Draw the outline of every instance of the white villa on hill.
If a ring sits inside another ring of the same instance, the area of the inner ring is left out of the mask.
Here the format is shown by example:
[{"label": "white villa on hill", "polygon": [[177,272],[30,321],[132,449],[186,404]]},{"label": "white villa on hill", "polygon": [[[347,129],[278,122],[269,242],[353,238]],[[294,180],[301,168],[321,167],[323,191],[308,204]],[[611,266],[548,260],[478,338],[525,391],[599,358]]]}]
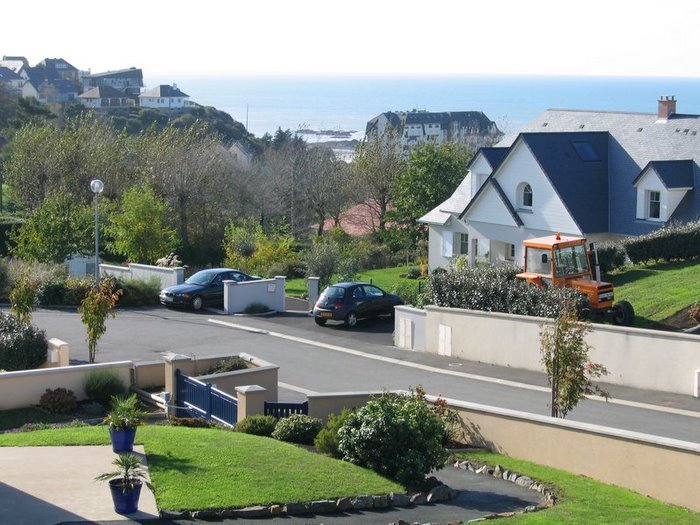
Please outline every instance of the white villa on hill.
[{"label": "white villa on hill", "polygon": [[168,110],[179,110],[194,106],[194,103],[189,100],[190,96],[178,89],[176,84],[171,85],[160,85],[145,91],[139,95],[139,105],[143,107]]},{"label": "white villa on hill", "polygon": [[448,265],[455,256],[466,255],[472,265],[478,257],[494,263],[522,264],[522,240],[560,232],[565,235],[584,236],[594,241],[646,233],[673,221],[684,222],[700,218],[700,115],[677,114],[675,97],[661,97],[657,113],[635,113],[548,109],[526,126],[519,134],[505,137],[496,147],[480,149],[470,163],[465,178],[450,198],[418,220],[429,227],[429,269]]}]

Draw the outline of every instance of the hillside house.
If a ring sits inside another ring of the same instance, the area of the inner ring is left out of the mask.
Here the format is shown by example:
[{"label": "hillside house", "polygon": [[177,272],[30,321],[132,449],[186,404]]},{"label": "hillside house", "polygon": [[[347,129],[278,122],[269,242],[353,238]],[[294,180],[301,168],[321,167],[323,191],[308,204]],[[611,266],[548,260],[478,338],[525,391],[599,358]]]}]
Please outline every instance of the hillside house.
[{"label": "hillside house", "polygon": [[489,119],[483,112],[475,111],[443,112],[431,112],[414,110],[409,112],[385,112],[370,120],[366,127],[366,136],[371,137],[382,137],[389,129],[396,133],[402,148],[406,151],[412,147],[427,142],[433,142],[438,145],[444,142],[450,142],[467,145],[475,149],[485,146],[489,146],[498,141],[503,135],[495,123]]},{"label": "hillside house", "polygon": [[8,90],[17,95],[22,95],[22,89],[26,81],[16,73],[12,70],[6,67],[0,66],[0,82],[6,86]]},{"label": "hillside house", "polygon": [[673,221],[684,222],[700,218],[700,115],[678,114],[675,97],[661,97],[657,113],[635,113],[553,109],[545,111],[516,135],[505,137],[496,147],[480,149],[469,165],[466,177],[450,198],[418,220],[429,227],[429,264],[431,269],[447,265],[456,255],[467,255],[472,265],[479,258],[495,263],[522,264],[522,240],[558,232],[566,235],[585,236],[594,241],[647,233]]},{"label": "hillside house", "polygon": [[109,86],[98,86],[90,89],[84,93],[78,96],[78,101],[84,106],[95,109],[115,109],[135,106],[135,99],[130,97],[124,92]]},{"label": "hillside house", "polygon": [[27,81],[23,87],[22,95],[26,97],[33,97],[44,103],[63,103],[75,100],[80,90],[79,78],[80,74],[79,70],[63,59],[50,59],[46,58],[33,67],[23,66],[18,74]]},{"label": "hillside house", "polygon": [[139,105],[142,107],[158,109],[170,111],[172,110],[179,111],[185,108],[193,107],[194,103],[189,101],[189,96],[177,88],[176,84],[171,85],[160,85],[145,91],[139,97]]},{"label": "hillside house", "polygon": [[139,96],[142,87],[144,86],[142,69],[131,67],[126,69],[89,74],[82,77],[83,90],[88,91],[93,88],[98,87],[110,87],[135,98]]}]

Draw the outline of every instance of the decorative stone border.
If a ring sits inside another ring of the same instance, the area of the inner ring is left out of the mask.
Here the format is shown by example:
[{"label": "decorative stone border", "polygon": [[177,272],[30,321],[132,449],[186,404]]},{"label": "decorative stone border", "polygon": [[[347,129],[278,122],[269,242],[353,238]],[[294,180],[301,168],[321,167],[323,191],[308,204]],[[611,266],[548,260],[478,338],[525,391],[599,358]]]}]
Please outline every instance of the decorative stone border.
[{"label": "decorative stone border", "polygon": [[525,513],[548,509],[556,504],[556,496],[550,489],[541,483],[528,477],[506,469],[499,465],[492,466],[476,464],[450,455],[447,461],[447,465],[452,464],[454,468],[465,470],[478,474],[490,476],[514,483],[519,486],[536,491],[544,496],[545,501],[539,505],[527,506],[523,511],[516,511],[490,514],[478,519],[469,521],[468,523],[477,522],[503,517],[508,517]]},{"label": "decorative stone border", "polygon": [[286,504],[278,504],[267,506],[256,506],[232,509],[184,511],[160,510],[159,518],[180,519],[214,519],[237,518],[265,518],[289,515],[320,514],[327,514],[357,510],[381,509],[391,507],[405,507],[446,501],[456,496],[456,491],[446,485],[434,486],[430,491],[411,494],[395,493],[394,492],[384,495],[361,495],[354,497],[345,497],[337,499],[319,500],[308,503],[291,502]]}]

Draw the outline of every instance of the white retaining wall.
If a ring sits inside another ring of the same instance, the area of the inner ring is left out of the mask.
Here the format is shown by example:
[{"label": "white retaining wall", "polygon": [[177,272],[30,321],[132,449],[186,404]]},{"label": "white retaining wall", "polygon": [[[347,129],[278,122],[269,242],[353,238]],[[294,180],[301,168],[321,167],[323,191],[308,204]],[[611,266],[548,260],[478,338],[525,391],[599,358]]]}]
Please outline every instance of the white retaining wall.
[{"label": "white retaining wall", "polygon": [[100,271],[102,275],[107,275],[116,277],[122,279],[133,279],[148,280],[154,278],[158,279],[162,288],[179,284],[184,283],[184,268],[167,268],[141,264],[129,263],[128,267],[119,266],[104,264],[100,264]]},{"label": "white retaining wall", "polygon": [[235,281],[224,281],[224,311],[228,314],[240,313],[247,307],[254,303],[260,303],[277,312],[285,312],[285,287],[286,277],[282,276],[277,276],[273,279],[266,279],[254,281],[237,282]]},{"label": "white retaining wall", "polygon": [[[586,339],[592,348],[589,353],[590,360],[605,365],[609,373],[600,381],[631,387],[698,396],[697,374],[700,369],[700,336],[696,335],[607,325],[595,324]],[[544,372],[540,359],[540,332],[543,324],[552,320],[508,314],[425,306],[425,352],[491,364]],[[395,321],[395,344],[402,348],[413,349],[419,344],[414,340],[409,348],[406,342],[411,339],[404,331],[410,327],[417,336],[420,318],[412,308],[397,307]],[[412,325],[402,319],[411,320]]]},{"label": "white retaining wall", "polygon": [[408,306],[395,306],[395,317],[394,344],[398,347],[407,350],[425,352],[425,325],[426,311],[421,309]]}]

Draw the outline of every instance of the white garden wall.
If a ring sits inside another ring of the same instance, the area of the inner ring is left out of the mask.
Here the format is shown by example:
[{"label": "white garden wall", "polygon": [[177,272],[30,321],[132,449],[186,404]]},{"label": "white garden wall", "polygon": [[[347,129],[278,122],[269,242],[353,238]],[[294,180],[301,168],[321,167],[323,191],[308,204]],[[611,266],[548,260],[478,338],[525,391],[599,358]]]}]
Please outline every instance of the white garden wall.
[{"label": "white garden wall", "polygon": [[224,281],[224,311],[228,314],[240,313],[253,303],[260,303],[277,312],[285,312],[285,287],[286,277],[282,276],[277,276],[273,279],[266,279],[254,281],[246,281],[242,282],[230,281]]},{"label": "white garden wall", "polygon": [[184,282],[184,268],[167,268],[141,264],[129,263],[128,267],[104,264],[100,264],[100,269],[101,275],[106,275],[116,277],[120,279],[132,279],[147,280],[155,278],[159,280],[161,288],[180,284]]}]

